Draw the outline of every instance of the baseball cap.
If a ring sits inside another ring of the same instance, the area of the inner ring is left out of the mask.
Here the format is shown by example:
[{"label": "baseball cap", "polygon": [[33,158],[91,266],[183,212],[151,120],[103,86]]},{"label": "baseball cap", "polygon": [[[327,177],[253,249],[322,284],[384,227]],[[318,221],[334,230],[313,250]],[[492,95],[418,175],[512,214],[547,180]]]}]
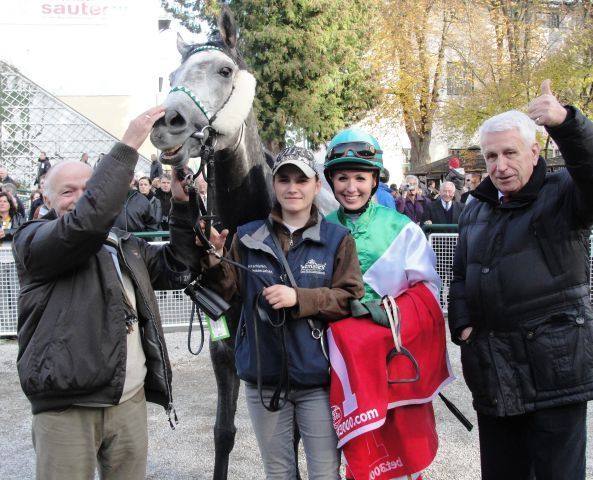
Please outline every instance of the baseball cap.
[{"label": "baseball cap", "polygon": [[279,153],[274,162],[272,173],[274,176],[282,166],[289,164],[293,165],[299,168],[309,179],[319,175],[318,173],[313,154],[308,150],[304,148],[293,146],[284,149]]}]

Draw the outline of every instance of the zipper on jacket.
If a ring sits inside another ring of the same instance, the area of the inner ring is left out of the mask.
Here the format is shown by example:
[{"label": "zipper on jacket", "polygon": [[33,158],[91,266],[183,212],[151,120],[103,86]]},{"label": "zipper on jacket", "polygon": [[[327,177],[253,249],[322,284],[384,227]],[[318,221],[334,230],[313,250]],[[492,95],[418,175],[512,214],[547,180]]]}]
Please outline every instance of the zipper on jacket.
[{"label": "zipper on jacket", "polygon": [[292,248],[294,245],[293,238],[293,234],[291,231],[289,234],[289,248]]},{"label": "zipper on jacket", "polygon": [[[154,314],[148,305],[144,296],[140,289],[137,290],[140,292],[139,298],[141,299],[150,315],[150,321],[152,322],[159,345],[161,358],[162,360],[165,385],[169,401],[166,411],[171,428],[175,429],[174,425],[171,418],[171,413],[173,413],[175,424],[178,424],[178,419],[173,404],[173,398],[167,371],[167,363],[164,354],[164,345],[156,324]],[[136,285],[140,285],[125,258],[123,250],[121,247],[121,239],[118,239],[119,251],[121,253],[121,257],[126,267],[128,272],[133,279]]]}]

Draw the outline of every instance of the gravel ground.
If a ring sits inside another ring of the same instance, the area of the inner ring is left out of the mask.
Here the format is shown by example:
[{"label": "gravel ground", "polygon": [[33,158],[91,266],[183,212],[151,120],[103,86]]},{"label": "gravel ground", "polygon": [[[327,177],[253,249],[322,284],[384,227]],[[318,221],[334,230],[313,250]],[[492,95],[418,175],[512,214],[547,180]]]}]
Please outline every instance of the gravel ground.
[{"label": "gravel ground", "polygon": [[[186,332],[173,332],[165,334],[173,366],[174,392],[176,409],[180,422],[176,430],[172,431],[162,408],[149,404],[149,449],[147,479],[162,480],[210,479],[213,471],[213,426],[216,404],[216,386],[206,346],[198,358],[189,354],[186,347],[187,337]],[[29,403],[20,389],[15,364],[17,349],[15,340],[0,340],[0,394],[3,414],[0,418],[1,443],[0,480],[21,480],[34,478],[34,456],[30,433],[31,416]],[[480,478],[477,428],[468,433],[438,399],[435,404],[440,443],[440,448],[435,460],[424,476],[425,480],[476,480]],[[260,479],[264,478],[256,442],[250,427],[243,396],[241,391],[236,419],[237,433],[235,447],[230,458],[229,479]],[[475,425],[476,419],[471,404],[470,395],[462,380],[459,359],[459,349],[451,344],[450,349],[451,362],[458,380],[448,387],[445,392]],[[587,479],[593,479],[593,415],[590,408],[589,415],[588,462]],[[302,451],[300,464],[305,465]]]}]

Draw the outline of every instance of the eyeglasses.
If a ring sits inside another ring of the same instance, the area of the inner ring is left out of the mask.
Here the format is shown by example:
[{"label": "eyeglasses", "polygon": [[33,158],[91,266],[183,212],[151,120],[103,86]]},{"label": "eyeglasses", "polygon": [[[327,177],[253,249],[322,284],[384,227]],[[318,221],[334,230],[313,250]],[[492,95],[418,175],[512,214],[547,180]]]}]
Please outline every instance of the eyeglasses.
[{"label": "eyeglasses", "polygon": [[327,160],[331,160],[346,157],[348,152],[352,152],[355,157],[366,159],[374,159],[376,154],[383,154],[382,150],[378,150],[373,145],[366,142],[344,142],[346,143],[341,143],[333,147],[327,155]]}]

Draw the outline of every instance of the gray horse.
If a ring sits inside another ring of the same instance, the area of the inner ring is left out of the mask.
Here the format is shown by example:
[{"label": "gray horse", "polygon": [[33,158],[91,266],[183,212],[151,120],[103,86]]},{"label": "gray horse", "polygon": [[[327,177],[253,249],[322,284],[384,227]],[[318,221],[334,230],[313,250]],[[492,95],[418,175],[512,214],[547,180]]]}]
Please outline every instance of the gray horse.
[{"label": "gray horse", "polygon": [[[185,165],[189,159],[200,156],[204,135],[215,135],[216,141],[214,147],[215,211],[222,226],[230,230],[229,240],[239,225],[267,216],[273,203],[271,188],[271,172],[257,129],[256,119],[252,111],[252,104],[255,93],[255,79],[247,70],[247,66],[236,49],[236,27],[231,13],[224,8],[219,22],[220,38],[203,44],[188,44],[178,35],[177,47],[182,56],[182,63],[170,76],[172,90],[165,101],[166,115],[156,124],[151,136],[152,143],[162,151],[161,162],[175,166]],[[229,455],[233,448],[236,429],[234,422],[239,386],[234,364],[234,336],[238,322],[241,305],[235,303],[227,316],[232,337],[224,341],[211,342],[210,353],[218,389],[217,413],[214,430],[215,450],[214,479],[227,479]],[[327,212],[335,208],[337,204],[327,189],[318,202],[320,209]]]}]

